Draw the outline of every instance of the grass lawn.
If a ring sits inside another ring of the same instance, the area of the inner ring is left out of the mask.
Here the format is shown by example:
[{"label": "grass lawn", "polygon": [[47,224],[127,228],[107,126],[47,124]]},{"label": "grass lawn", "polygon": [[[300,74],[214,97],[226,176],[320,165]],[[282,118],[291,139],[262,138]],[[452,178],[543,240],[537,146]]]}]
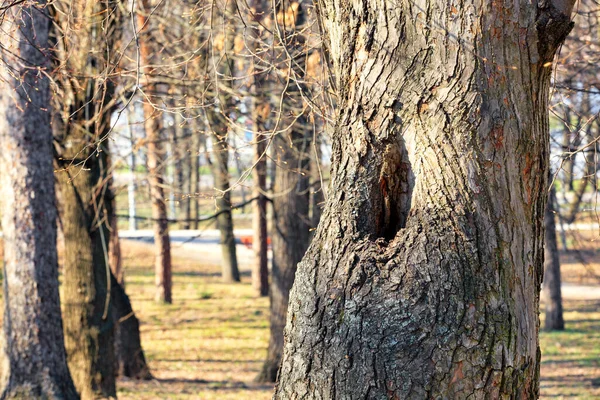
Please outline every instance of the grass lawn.
[{"label": "grass lawn", "polygon": [[[242,283],[233,285],[220,283],[220,268],[216,265],[205,265],[199,260],[183,253],[183,249],[176,250],[173,262],[174,268],[173,305],[157,305],[154,301],[153,253],[150,245],[124,241],[123,250],[126,279],[126,288],[141,324],[142,341],[155,380],[148,381],[118,380],[119,399],[237,399],[266,400],[271,398],[272,386],[252,382],[261,367],[268,341],[268,298],[256,298],[251,290],[249,270],[242,268]],[[543,399],[600,399],[600,299],[584,301],[568,300],[564,303],[567,329],[563,332],[541,332],[542,361],[540,386]],[[567,281],[578,281],[588,273],[579,271],[575,262],[564,264],[568,266]]]}]

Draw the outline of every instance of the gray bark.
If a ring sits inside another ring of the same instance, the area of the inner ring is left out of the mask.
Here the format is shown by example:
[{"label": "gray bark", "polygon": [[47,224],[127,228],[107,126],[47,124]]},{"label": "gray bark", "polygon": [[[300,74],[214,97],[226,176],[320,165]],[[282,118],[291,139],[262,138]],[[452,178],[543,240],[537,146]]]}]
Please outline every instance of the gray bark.
[{"label": "gray bark", "polygon": [[545,329],[550,330],[564,330],[564,324],[562,303],[560,265],[559,253],[556,234],[556,220],[555,216],[556,194],[555,188],[553,185],[550,190],[548,202],[544,216],[545,234],[545,252],[543,288],[542,295],[545,302]]},{"label": "gray bark", "polygon": [[44,0],[5,9],[0,26],[1,57],[0,80],[0,178],[2,190],[2,225],[4,237],[4,273],[3,277],[4,307],[2,349],[3,360],[0,393],[0,399],[78,399],[67,365],[58,287],[58,266],[56,244],[56,211],[52,155],[52,133],[50,123],[50,85],[46,74],[49,69],[49,34],[51,22]]},{"label": "gray bark", "polygon": [[290,299],[283,361],[275,399],[499,398],[537,398],[539,389],[539,292],[543,269],[543,216],[546,200],[548,152],[548,92],[553,54],[571,28],[570,17],[572,3],[533,3],[505,4],[494,1],[457,3],[423,0],[417,2],[320,0],[317,9],[326,51],[332,70],[338,108],[333,139],[331,187],[319,228],[297,272]]}]

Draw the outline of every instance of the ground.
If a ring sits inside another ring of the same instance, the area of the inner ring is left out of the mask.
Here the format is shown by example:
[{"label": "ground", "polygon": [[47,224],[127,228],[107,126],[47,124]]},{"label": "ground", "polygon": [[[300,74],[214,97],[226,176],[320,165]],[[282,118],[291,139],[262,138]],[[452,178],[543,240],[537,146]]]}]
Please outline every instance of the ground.
[{"label": "ground", "polygon": [[[249,271],[246,264],[242,264],[242,284],[224,284],[220,282],[218,265],[207,264],[201,254],[182,247],[174,247],[174,284],[172,305],[157,305],[154,301],[153,253],[151,245],[123,240],[123,250],[126,278],[126,288],[141,324],[142,340],[150,367],[155,379],[148,381],[118,380],[118,394],[120,399],[138,400],[151,399],[215,399],[266,400],[271,398],[272,386],[253,382],[261,367],[268,341],[268,299],[256,297],[251,289]],[[600,298],[596,291],[600,283],[596,278],[600,273],[600,258],[592,247],[595,243],[587,240],[588,246],[584,249],[585,267],[578,261],[580,257],[570,254],[561,256],[564,271],[563,279],[577,289],[570,291],[564,305],[567,329],[563,332],[541,332],[542,361],[540,386],[543,399],[600,399]]]},{"label": "ground", "polygon": [[[174,268],[174,305],[161,307],[153,302],[152,252],[148,245],[124,241],[124,251],[127,279],[127,288],[138,316],[142,322],[142,340],[155,380],[146,382],[120,380],[118,396],[122,399],[271,399],[272,386],[255,384],[253,380],[260,370],[268,339],[268,299],[255,297],[250,285],[249,270],[243,269],[242,284],[230,285],[220,283],[218,265],[202,265],[197,254],[181,254],[175,251]],[[570,398],[591,399],[600,398],[600,296],[594,300],[576,300],[572,297],[565,302],[567,331],[557,333],[541,332],[542,349],[541,392],[543,398]],[[585,268],[575,262],[573,256],[563,256],[563,264],[566,271],[565,280],[574,284],[593,284],[590,268],[594,274],[600,272],[599,266],[592,263]]]}]

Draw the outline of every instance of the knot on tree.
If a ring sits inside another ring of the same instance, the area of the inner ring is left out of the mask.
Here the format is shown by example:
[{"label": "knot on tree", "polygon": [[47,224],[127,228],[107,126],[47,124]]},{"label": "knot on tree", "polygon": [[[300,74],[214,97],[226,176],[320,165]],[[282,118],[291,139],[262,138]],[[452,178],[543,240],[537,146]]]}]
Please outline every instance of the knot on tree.
[{"label": "knot on tree", "polygon": [[538,14],[536,21],[536,26],[538,34],[538,50],[542,63],[551,62],[556,51],[565,39],[574,26],[570,16],[573,5],[573,2],[569,0],[555,0],[549,1],[544,0],[539,3]]}]

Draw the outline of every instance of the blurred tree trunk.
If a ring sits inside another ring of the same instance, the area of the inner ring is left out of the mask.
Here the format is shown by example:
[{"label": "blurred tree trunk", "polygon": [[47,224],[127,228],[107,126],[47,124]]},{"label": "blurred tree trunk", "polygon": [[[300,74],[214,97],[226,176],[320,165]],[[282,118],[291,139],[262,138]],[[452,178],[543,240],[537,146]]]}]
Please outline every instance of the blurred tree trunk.
[{"label": "blurred tree trunk", "polygon": [[4,47],[0,51],[0,59],[3,65],[0,71],[0,177],[4,249],[4,305],[2,353],[3,359],[0,395],[1,399],[79,399],[67,366],[58,285],[58,267],[56,243],[56,208],[52,156],[53,152],[52,143],[49,78],[45,75],[50,68],[48,53],[51,21],[45,1],[35,1],[4,10],[0,28],[0,41]]},{"label": "blurred tree trunk", "polygon": [[536,399],[539,394],[539,293],[543,270],[543,217],[547,199],[549,139],[548,100],[554,53],[571,28],[570,15],[574,2],[522,2],[513,7],[490,1],[453,4],[437,0],[420,2],[318,0],[317,13],[336,94],[337,111],[334,121],[331,182],[327,204],[315,236],[298,269],[290,298],[283,360],[274,399],[315,398],[373,399],[486,398]]},{"label": "blurred tree trunk", "polygon": [[[267,357],[257,381],[275,382],[283,353],[284,338],[283,331],[285,325],[290,291],[294,282],[297,265],[302,259],[308,246],[310,238],[310,220],[309,216],[310,192],[310,152],[312,148],[312,127],[309,122],[300,91],[304,86],[298,82],[292,82],[282,94],[285,115],[297,116],[295,121],[287,131],[276,134],[273,141],[275,152],[274,164],[276,165],[273,192],[272,249],[273,253],[270,292],[270,336]],[[279,46],[285,46],[289,50],[281,54],[282,59],[294,66],[288,73],[292,74],[289,78],[293,80],[302,78],[305,55],[303,45],[305,40],[301,35],[306,19],[304,7],[291,5],[286,9],[282,7],[278,9],[278,17],[292,18],[284,20],[286,31],[276,40],[281,40]],[[287,54],[295,58],[289,61]],[[282,123],[288,122],[287,117]]]},{"label": "blurred tree trunk", "polygon": [[199,227],[198,220],[200,216],[199,213],[199,201],[198,197],[200,192],[199,185],[199,174],[200,166],[199,159],[200,145],[202,133],[198,131],[196,122],[192,125],[191,136],[190,167],[191,171],[190,176],[190,196],[189,200],[190,204],[190,209],[191,229],[197,230]]},{"label": "blurred tree trunk", "polygon": [[[234,67],[233,52],[236,30],[233,22],[237,17],[237,7],[235,1],[226,1],[226,5],[222,4],[218,7],[222,10],[219,16],[219,20],[223,25],[224,36],[223,41],[223,49],[215,75],[217,81],[213,90],[219,106],[218,110],[213,106],[206,109],[207,118],[211,132],[212,148],[214,159],[212,167],[214,179],[214,186],[218,193],[215,201],[217,212],[224,211],[217,218],[217,225],[220,232],[220,242],[222,253],[222,277],[224,282],[240,282],[231,208],[231,192],[228,168],[229,152],[228,137],[229,125],[228,120],[229,114],[232,110],[234,100],[227,90],[233,88]],[[227,88],[221,91],[220,86]]]},{"label": "blurred tree trunk", "polygon": [[141,343],[141,339],[139,327],[139,322],[131,306],[130,300],[125,291],[123,286],[116,280],[115,276],[111,274],[111,296],[113,300],[114,308],[114,316],[116,324],[115,343],[115,350],[118,362],[118,375],[138,379],[147,380],[152,378],[149,368],[146,362],[144,352]]},{"label": "blurred tree trunk", "polygon": [[[116,212],[116,202],[112,187],[112,179],[108,179],[109,185],[104,191],[105,201],[105,211],[110,222],[111,241],[109,250],[111,271],[110,276],[110,293],[113,310],[113,317],[115,325],[115,335],[114,344],[118,375],[138,379],[151,379],[152,375],[147,365],[141,343],[139,323],[134,313],[128,296],[125,291],[124,276],[121,266],[117,269],[114,263],[122,263],[118,234]],[[114,254],[119,253],[118,260]],[[115,271],[119,271],[120,275],[116,275]]]},{"label": "blurred tree trunk", "polygon": [[542,294],[545,304],[545,328],[548,330],[564,330],[564,324],[562,303],[560,265],[558,245],[556,235],[556,225],[555,214],[556,194],[555,187],[551,186],[548,201],[544,216],[545,234],[545,252],[543,288]]},{"label": "blurred tree trunk", "polygon": [[[252,272],[252,285],[258,296],[267,296],[269,291],[267,210],[266,184],[267,172],[267,143],[268,139],[266,123],[271,114],[269,91],[270,87],[267,74],[268,63],[257,55],[252,60],[253,85],[252,89],[253,95],[252,116],[254,136],[254,168],[252,172],[253,186],[252,197],[257,199],[252,204],[253,216],[253,235],[252,246],[254,253]],[[262,26],[267,7],[263,0],[254,0],[249,3],[253,11],[250,16],[252,22],[253,54],[262,54],[261,41]]]},{"label": "blurred tree trunk", "polygon": [[[154,229],[155,257],[155,284],[156,288],[155,301],[163,303],[172,303],[172,276],[171,251],[166,202],[164,192],[164,182],[161,170],[163,158],[163,149],[161,144],[162,116],[147,99],[143,104],[147,145],[148,180],[151,194],[152,214]],[[151,9],[150,0],[142,0],[141,13],[137,14],[138,27],[141,37],[139,46],[140,60],[141,65],[145,66],[145,74],[150,74],[149,66],[152,58],[152,50],[150,44],[150,37],[144,34],[149,33],[147,16]],[[145,79],[144,90],[151,96],[157,91],[155,86],[146,75]]]}]

